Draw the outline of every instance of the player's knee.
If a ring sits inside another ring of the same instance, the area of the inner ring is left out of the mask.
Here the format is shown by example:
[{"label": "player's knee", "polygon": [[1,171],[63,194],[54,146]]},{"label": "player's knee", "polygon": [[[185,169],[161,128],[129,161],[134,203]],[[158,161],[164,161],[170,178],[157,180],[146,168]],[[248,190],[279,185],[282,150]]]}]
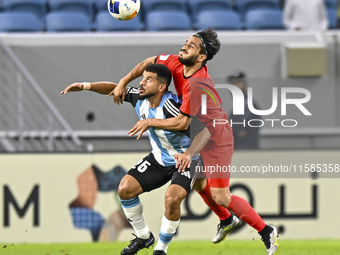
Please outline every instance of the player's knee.
[{"label": "player's knee", "polygon": [[118,188],[118,192],[120,199],[125,200],[127,200],[138,196],[139,195],[136,191],[136,189],[129,179],[127,178],[123,178],[120,183]]},{"label": "player's knee", "polygon": [[180,208],[181,200],[182,202],[183,198],[177,195],[173,195],[167,194],[165,198],[165,206],[167,211],[171,214],[173,213]]}]

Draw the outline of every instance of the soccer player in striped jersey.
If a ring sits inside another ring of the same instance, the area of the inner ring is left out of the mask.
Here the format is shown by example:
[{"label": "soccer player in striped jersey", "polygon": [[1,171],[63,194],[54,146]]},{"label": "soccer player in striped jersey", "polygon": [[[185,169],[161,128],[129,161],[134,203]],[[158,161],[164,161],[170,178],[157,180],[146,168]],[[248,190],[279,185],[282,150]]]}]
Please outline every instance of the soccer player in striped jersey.
[{"label": "soccer player in striped jersey", "polygon": [[[202,149],[201,153],[204,165],[208,167],[213,166],[230,167],[233,153],[233,136],[229,121],[222,125],[214,125],[216,119],[223,120],[227,120],[227,115],[218,101],[218,94],[215,90],[213,81],[208,73],[208,69],[206,65],[207,61],[211,60],[220,48],[220,42],[216,32],[211,29],[207,29],[197,33],[188,38],[178,55],[172,55],[164,54],[148,58],[136,66],[133,70],[120,80],[116,89],[108,95],[114,95],[114,103],[120,104],[125,97],[125,88],[128,83],[140,76],[146,65],[154,62],[164,64],[171,70],[177,94],[183,101],[180,110],[180,114],[174,118],[161,120],[155,119],[140,120],[129,132],[131,136],[139,132],[139,136],[151,127],[179,130],[186,129],[194,117],[198,117],[206,126],[211,134],[211,138],[208,144]],[[229,185],[230,173],[226,172],[212,173],[206,171],[206,179],[202,179],[198,192],[206,203],[215,213],[220,219],[217,235],[213,238],[213,242],[217,243],[223,240],[232,231],[239,225],[239,219],[229,212],[229,209],[245,222],[257,230],[261,237],[266,247],[267,255],[272,255],[278,250],[277,235],[277,228],[267,225],[245,199],[230,193]],[[206,112],[202,112],[201,100],[204,90],[210,95],[206,101]]]},{"label": "soccer player in striped jersey", "polygon": [[[155,240],[146,223],[143,216],[142,207],[138,196],[144,192],[149,192],[162,186],[171,180],[171,184],[166,191],[165,200],[165,212],[163,217],[158,241],[153,254],[156,255],[165,255],[169,244],[178,226],[180,219],[180,206],[181,202],[186,196],[189,191],[194,174],[189,167],[178,171],[175,158],[186,151],[190,152],[191,156],[197,155],[199,152],[210,139],[210,133],[203,123],[202,123],[195,117],[191,125],[187,130],[181,131],[167,130],[155,128],[151,128],[147,131],[152,148],[152,152],[132,167],[122,179],[118,189],[120,199],[124,212],[136,233],[136,238],[132,240],[130,244],[121,251],[121,255],[126,255],[135,254],[141,249],[150,247],[154,244]],[[125,101],[131,103],[140,119],[155,118],[165,119],[178,116],[181,102],[178,96],[168,91],[168,87],[171,81],[171,72],[165,65],[159,64],[150,64],[146,68],[143,74],[143,79],[140,83],[139,89],[135,88],[127,88]],[[60,93],[66,94],[70,91],[80,91],[86,89],[103,94],[109,94],[116,86],[116,84],[107,82],[100,82],[96,83],[73,83]],[[198,157],[194,157],[193,166],[199,161]]]}]

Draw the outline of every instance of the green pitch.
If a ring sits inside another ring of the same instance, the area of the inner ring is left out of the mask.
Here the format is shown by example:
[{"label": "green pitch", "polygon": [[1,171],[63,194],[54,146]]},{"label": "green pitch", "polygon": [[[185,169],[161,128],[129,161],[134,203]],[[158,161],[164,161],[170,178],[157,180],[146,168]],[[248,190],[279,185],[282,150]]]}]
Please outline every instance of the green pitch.
[{"label": "green pitch", "polygon": [[[119,255],[121,251],[129,242],[118,243],[99,243],[77,244],[1,244],[0,250],[0,254],[9,255]],[[168,250],[168,255],[224,255],[266,255],[265,247],[262,242],[257,240],[253,241],[244,241],[228,240],[216,245],[206,241],[173,241]],[[280,247],[277,255],[335,255],[340,254],[340,240],[309,240],[297,241],[279,240]],[[146,249],[139,252],[138,255],[152,255],[152,249]]]}]

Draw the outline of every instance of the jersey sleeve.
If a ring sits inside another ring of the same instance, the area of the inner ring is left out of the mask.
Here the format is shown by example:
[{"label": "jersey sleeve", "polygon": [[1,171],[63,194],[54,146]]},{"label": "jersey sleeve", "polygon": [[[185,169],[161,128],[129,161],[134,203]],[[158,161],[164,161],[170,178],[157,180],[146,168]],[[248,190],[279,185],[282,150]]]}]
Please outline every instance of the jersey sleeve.
[{"label": "jersey sleeve", "polygon": [[126,96],[124,101],[131,103],[133,107],[135,107],[140,98],[139,93],[139,89],[137,88],[132,87],[128,87],[126,92]]},{"label": "jersey sleeve", "polygon": [[161,54],[162,55],[158,55],[155,61],[155,63],[160,64],[166,65],[171,71],[172,73],[175,68],[178,62],[178,60],[177,62],[178,57],[177,55],[173,55]]}]

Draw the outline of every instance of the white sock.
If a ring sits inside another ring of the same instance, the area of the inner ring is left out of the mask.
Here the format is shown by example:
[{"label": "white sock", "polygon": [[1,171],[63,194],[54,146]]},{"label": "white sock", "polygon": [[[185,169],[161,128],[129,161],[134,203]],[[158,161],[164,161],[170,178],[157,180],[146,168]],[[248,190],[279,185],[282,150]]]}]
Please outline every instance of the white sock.
[{"label": "white sock", "polygon": [[169,244],[171,241],[175,233],[180,221],[172,221],[168,220],[164,215],[163,217],[160,231],[159,238],[159,239],[156,246],[154,250],[162,250],[166,252]]},{"label": "white sock", "polygon": [[134,198],[127,200],[120,200],[124,212],[130,223],[134,229],[138,238],[147,239],[150,235],[150,231],[146,223],[145,222],[142,209],[142,206],[140,202],[139,197],[135,198]]}]

